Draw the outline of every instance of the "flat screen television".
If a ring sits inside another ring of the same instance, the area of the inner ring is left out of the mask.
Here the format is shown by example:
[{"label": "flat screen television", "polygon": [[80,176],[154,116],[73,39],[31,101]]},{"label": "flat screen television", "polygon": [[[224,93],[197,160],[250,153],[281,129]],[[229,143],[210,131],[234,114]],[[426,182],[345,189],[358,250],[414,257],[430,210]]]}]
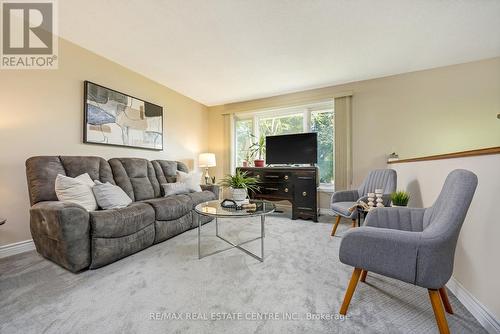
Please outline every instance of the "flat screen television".
[{"label": "flat screen television", "polygon": [[266,164],[313,164],[317,163],[317,133],[302,133],[298,134],[269,136],[266,137]]}]

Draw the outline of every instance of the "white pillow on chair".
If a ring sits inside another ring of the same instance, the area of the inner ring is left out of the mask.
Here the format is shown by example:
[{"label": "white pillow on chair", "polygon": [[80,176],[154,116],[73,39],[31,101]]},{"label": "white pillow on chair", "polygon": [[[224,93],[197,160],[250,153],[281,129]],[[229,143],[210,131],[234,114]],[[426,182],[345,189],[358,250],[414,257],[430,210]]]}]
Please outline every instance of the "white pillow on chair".
[{"label": "white pillow on chair", "polygon": [[74,178],[58,174],[55,181],[55,189],[56,195],[59,201],[65,201],[74,203],[82,206],[88,211],[93,211],[97,209],[97,203],[92,190],[94,183],[87,172]]}]

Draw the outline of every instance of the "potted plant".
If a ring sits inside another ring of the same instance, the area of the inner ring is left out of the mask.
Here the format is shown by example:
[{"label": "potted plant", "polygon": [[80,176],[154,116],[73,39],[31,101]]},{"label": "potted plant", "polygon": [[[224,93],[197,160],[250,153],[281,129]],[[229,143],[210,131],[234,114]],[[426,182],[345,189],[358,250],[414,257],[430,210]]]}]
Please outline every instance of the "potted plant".
[{"label": "potted plant", "polygon": [[256,178],[247,176],[247,172],[241,172],[240,170],[236,170],[236,173],[233,175],[228,175],[221,180],[218,184],[224,187],[228,187],[231,189],[232,197],[233,201],[243,201],[247,198],[248,190],[253,191],[259,190],[257,184],[258,182]]},{"label": "potted plant", "polygon": [[264,162],[263,157],[265,153],[266,149],[265,144],[265,136],[261,135],[258,140],[257,142],[253,143],[250,147],[250,149],[252,156],[256,156],[259,158],[254,160],[254,166],[257,167],[264,167]]},{"label": "potted plant", "polygon": [[242,162],[242,166],[245,167],[250,167],[250,163],[253,157],[253,155],[250,149],[250,148],[246,150],[245,158]]},{"label": "potted plant", "polygon": [[406,207],[409,201],[410,197],[408,193],[404,191],[396,191],[391,194],[391,199],[393,208],[394,207]]}]

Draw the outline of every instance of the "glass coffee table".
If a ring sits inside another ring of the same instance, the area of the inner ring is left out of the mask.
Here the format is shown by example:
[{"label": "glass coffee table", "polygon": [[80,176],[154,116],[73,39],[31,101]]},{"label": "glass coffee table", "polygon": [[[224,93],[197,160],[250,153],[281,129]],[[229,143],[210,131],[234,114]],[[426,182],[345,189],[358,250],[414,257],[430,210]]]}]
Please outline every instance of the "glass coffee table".
[{"label": "glass coffee table", "polygon": [[[255,210],[251,209],[243,209],[239,210],[230,208],[225,208],[221,206],[220,201],[214,200],[198,204],[195,208],[196,212],[202,215],[215,218],[216,236],[220,239],[231,245],[231,247],[220,250],[207,254],[201,255],[201,220],[199,221],[198,230],[198,251],[199,259],[235,248],[240,250],[262,262],[264,261],[265,216],[270,213],[274,212],[276,207],[273,203],[265,201],[251,200],[250,203],[255,203],[257,207]],[[260,236],[237,244],[225,238],[219,234],[218,221],[219,218],[247,218],[260,216],[261,222],[261,231]],[[261,257],[242,247],[242,245],[261,239]]]}]

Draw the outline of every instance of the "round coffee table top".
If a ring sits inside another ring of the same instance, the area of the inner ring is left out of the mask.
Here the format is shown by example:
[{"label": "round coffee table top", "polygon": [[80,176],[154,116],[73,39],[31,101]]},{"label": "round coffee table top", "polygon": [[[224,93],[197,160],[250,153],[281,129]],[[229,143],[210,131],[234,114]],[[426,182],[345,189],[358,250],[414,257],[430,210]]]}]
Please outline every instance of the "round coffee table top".
[{"label": "round coffee table top", "polygon": [[200,203],[195,207],[195,211],[200,214],[207,216],[216,217],[240,217],[259,216],[268,214],[274,212],[276,208],[274,203],[266,201],[256,200],[250,200],[250,203],[254,203],[258,206],[255,210],[251,209],[243,209],[239,210],[231,208],[225,208],[221,206],[221,201],[217,200]]}]

